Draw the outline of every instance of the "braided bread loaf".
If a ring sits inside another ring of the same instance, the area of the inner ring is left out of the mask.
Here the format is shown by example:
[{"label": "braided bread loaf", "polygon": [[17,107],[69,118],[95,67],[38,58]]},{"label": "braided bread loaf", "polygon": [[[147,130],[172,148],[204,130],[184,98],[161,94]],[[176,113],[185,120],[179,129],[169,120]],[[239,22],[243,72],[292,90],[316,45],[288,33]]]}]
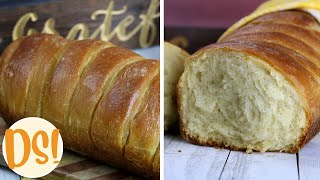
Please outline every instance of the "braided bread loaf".
[{"label": "braided bread loaf", "polygon": [[254,20],[226,37],[219,43],[208,46],[200,50],[187,60],[185,71],[180,80],[178,87],[178,92],[180,115],[180,126],[183,137],[197,144],[229,148],[234,150],[261,151],[281,151],[293,153],[297,152],[312,138],[319,132],[320,128],[320,27],[315,18],[306,12],[298,11],[284,11],[267,14]]},{"label": "braided bread loaf", "polygon": [[146,60],[128,49],[117,47],[110,43],[92,40],[70,41],[57,36],[41,34],[43,35],[34,35],[19,39],[10,44],[1,56],[0,67],[0,96],[1,114],[7,123],[11,124],[22,118],[31,116],[44,118],[54,124],[61,132],[65,147],[80,153],[147,177],[159,177],[159,146],[160,142],[159,135],[160,91],[159,62],[155,60]]}]

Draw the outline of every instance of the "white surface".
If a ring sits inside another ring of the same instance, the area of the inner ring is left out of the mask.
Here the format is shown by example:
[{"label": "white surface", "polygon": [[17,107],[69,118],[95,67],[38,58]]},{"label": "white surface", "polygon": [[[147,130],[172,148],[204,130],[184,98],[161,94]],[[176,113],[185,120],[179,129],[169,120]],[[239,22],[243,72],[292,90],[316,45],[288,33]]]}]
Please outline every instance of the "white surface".
[{"label": "white surface", "polygon": [[320,136],[318,133],[318,136],[317,136],[313,139],[300,151],[299,156],[300,179],[301,180],[320,180]]},{"label": "white surface", "polygon": [[166,155],[165,156],[164,165],[165,175],[164,179],[191,179],[189,180],[198,179],[218,179],[220,174],[222,170],[229,152],[228,150],[219,150],[209,147],[202,147],[193,145],[182,140],[177,137],[175,137],[169,142],[166,143],[170,143],[167,147],[165,151]]},{"label": "white surface", "polygon": [[206,147],[194,145],[187,142],[179,136],[166,135],[164,139],[165,154],[164,159],[165,170],[164,175],[165,180],[188,179],[208,179],[213,180],[217,179],[228,180],[230,179],[239,180],[284,180],[288,179],[293,180],[301,180],[320,180],[320,134],[319,134],[301,150],[299,154],[277,153],[258,153],[248,154],[243,152],[224,150],[226,149],[218,149],[211,147]]},{"label": "white surface", "polygon": [[0,166],[0,179],[3,180],[20,180],[20,177],[10,170],[4,167]]},{"label": "white surface", "polygon": [[298,180],[298,170],[296,158],[296,154],[278,153],[257,153],[249,154],[242,152],[231,151],[227,162],[224,170],[220,178],[224,180],[232,179],[236,179],[247,180],[252,179],[252,180],[256,179],[263,180],[286,180],[284,179],[293,180]]},{"label": "white surface", "polygon": [[148,59],[152,59],[159,60],[160,58],[160,46],[155,46],[151,47],[142,49],[134,49],[133,51],[142,56]]}]

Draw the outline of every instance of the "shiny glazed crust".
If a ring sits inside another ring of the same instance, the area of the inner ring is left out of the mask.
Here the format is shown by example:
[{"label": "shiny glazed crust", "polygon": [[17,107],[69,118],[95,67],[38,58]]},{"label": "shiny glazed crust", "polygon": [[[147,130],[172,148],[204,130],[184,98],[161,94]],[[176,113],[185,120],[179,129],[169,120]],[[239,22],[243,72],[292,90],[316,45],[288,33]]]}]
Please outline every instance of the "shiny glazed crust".
[{"label": "shiny glazed crust", "polygon": [[65,147],[80,153],[108,163],[114,166],[119,167],[145,177],[156,178],[160,176],[159,163],[157,152],[160,143],[159,130],[160,105],[159,78],[159,61],[153,60],[148,60],[125,48],[117,47],[110,43],[93,40],[70,41],[54,35],[40,34],[19,39],[11,43],[2,54],[0,64],[0,111],[7,124],[11,124],[24,117],[37,116],[48,120],[59,129],[63,138]]}]

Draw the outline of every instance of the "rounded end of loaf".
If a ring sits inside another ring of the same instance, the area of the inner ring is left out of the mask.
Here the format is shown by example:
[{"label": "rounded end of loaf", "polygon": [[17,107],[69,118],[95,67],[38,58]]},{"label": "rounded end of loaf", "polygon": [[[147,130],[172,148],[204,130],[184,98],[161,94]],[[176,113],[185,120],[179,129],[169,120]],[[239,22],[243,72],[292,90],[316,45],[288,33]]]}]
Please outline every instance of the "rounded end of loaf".
[{"label": "rounded end of loaf", "polygon": [[178,84],[178,99],[180,118],[180,127],[181,133],[184,138],[197,144],[229,148],[235,150],[259,151],[263,152],[268,151],[279,151],[290,152],[297,151],[299,145],[307,123],[307,116],[303,105],[303,101],[294,87],[284,76],[262,60],[246,53],[233,50],[226,48],[216,48],[214,49],[205,49],[200,51],[187,60],[186,68]]},{"label": "rounded end of loaf", "polygon": [[173,129],[178,126],[178,117],[176,99],[176,86],[180,77],[183,72],[185,59],[190,56],[187,52],[176,46],[170,43],[166,42],[164,44],[164,79],[164,92],[165,90],[164,97],[164,130],[167,131]]}]

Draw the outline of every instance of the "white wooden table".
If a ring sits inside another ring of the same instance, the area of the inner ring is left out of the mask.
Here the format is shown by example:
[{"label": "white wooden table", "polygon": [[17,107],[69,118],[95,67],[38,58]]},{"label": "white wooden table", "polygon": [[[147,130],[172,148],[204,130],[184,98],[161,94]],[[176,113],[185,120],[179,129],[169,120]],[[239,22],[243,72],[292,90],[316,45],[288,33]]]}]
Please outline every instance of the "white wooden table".
[{"label": "white wooden table", "polygon": [[164,180],[180,180],[207,179],[214,180],[216,179],[229,180],[233,179],[238,180],[294,180],[320,180],[320,134],[319,134],[311,141],[297,154],[279,153],[256,153],[248,154],[244,152],[231,151],[223,149],[218,149],[211,147],[206,147],[194,145],[187,142],[177,135],[165,135],[164,142]]}]

